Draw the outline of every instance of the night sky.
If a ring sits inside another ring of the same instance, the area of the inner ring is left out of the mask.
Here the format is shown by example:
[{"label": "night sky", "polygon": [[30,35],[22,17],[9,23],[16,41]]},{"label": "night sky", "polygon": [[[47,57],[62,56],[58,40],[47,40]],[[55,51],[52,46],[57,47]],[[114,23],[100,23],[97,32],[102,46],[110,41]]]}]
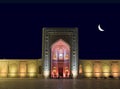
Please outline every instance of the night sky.
[{"label": "night sky", "polygon": [[[20,59],[29,58],[41,58],[42,52],[42,28],[45,27],[78,27],[79,31],[79,58],[82,59],[120,59],[120,8],[120,4],[79,4],[71,4],[46,4],[48,3],[40,4],[30,3],[32,4],[7,4],[3,3],[5,4],[0,4],[0,58],[22,58]],[[106,30],[104,32],[100,32],[97,27],[99,23],[104,30]]]}]

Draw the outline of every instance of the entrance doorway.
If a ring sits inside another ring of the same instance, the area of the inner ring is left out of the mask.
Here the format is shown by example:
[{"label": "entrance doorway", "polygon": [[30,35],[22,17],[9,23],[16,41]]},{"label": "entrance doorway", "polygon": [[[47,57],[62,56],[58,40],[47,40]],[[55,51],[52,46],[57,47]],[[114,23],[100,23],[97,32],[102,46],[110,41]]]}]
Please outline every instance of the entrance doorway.
[{"label": "entrance doorway", "polygon": [[70,74],[70,47],[66,42],[61,39],[59,40],[52,45],[51,50],[51,78],[69,78]]},{"label": "entrance doorway", "polygon": [[59,77],[62,78],[63,76],[63,67],[59,67],[61,68],[58,68]]}]

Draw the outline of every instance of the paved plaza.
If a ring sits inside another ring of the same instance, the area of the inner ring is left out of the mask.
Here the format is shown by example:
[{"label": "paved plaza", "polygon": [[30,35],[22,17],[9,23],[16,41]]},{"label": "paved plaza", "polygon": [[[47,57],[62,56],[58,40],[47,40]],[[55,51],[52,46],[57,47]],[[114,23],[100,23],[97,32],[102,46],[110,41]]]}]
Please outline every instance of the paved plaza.
[{"label": "paved plaza", "polygon": [[94,79],[0,79],[0,89],[120,89],[120,80],[114,79],[113,80],[109,79],[96,79],[98,80]]}]

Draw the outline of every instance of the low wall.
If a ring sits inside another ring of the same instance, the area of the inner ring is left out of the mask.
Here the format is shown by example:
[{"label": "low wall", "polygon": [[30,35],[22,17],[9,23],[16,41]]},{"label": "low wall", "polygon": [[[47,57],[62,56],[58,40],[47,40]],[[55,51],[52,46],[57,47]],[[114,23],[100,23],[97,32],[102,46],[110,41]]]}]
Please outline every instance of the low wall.
[{"label": "low wall", "polygon": [[27,59],[29,60],[25,59],[23,59],[19,60],[21,59],[17,59],[11,60],[12,59],[8,60],[2,60],[1,58],[0,63],[0,78],[13,77],[37,77],[39,73],[39,67],[41,64],[40,65],[40,60],[32,59],[34,60],[31,59]]},{"label": "low wall", "polygon": [[93,77],[99,77],[97,78],[102,77],[107,77],[105,78],[109,77],[113,77],[117,78],[120,77],[120,60],[80,60],[79,63],[79,75],[86,77],[90,77],[88,78]]}]

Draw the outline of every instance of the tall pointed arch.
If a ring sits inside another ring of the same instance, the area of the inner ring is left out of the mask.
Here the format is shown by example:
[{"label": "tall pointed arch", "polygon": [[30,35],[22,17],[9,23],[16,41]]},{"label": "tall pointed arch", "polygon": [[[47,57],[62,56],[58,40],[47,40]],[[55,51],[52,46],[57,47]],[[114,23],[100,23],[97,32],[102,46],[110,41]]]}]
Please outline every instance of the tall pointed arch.
[{"label": "tall pointed arch", "polygon": [[64,41],[65,40],[60,39],[59,40],[52,44],[51,49],[51,76],[52,78],[65,77],[63,78],[69,77],[70,73],[70,48],[69,44]]},{"label": "tall pointed arch", "polygon": [[53,48],[57,46],[63,46],[63,44],[66,48],[67,46],[67,49],[70,49],[70,45],[62,39],[57,40],[55,43],[52,44],[51,48]]}]

